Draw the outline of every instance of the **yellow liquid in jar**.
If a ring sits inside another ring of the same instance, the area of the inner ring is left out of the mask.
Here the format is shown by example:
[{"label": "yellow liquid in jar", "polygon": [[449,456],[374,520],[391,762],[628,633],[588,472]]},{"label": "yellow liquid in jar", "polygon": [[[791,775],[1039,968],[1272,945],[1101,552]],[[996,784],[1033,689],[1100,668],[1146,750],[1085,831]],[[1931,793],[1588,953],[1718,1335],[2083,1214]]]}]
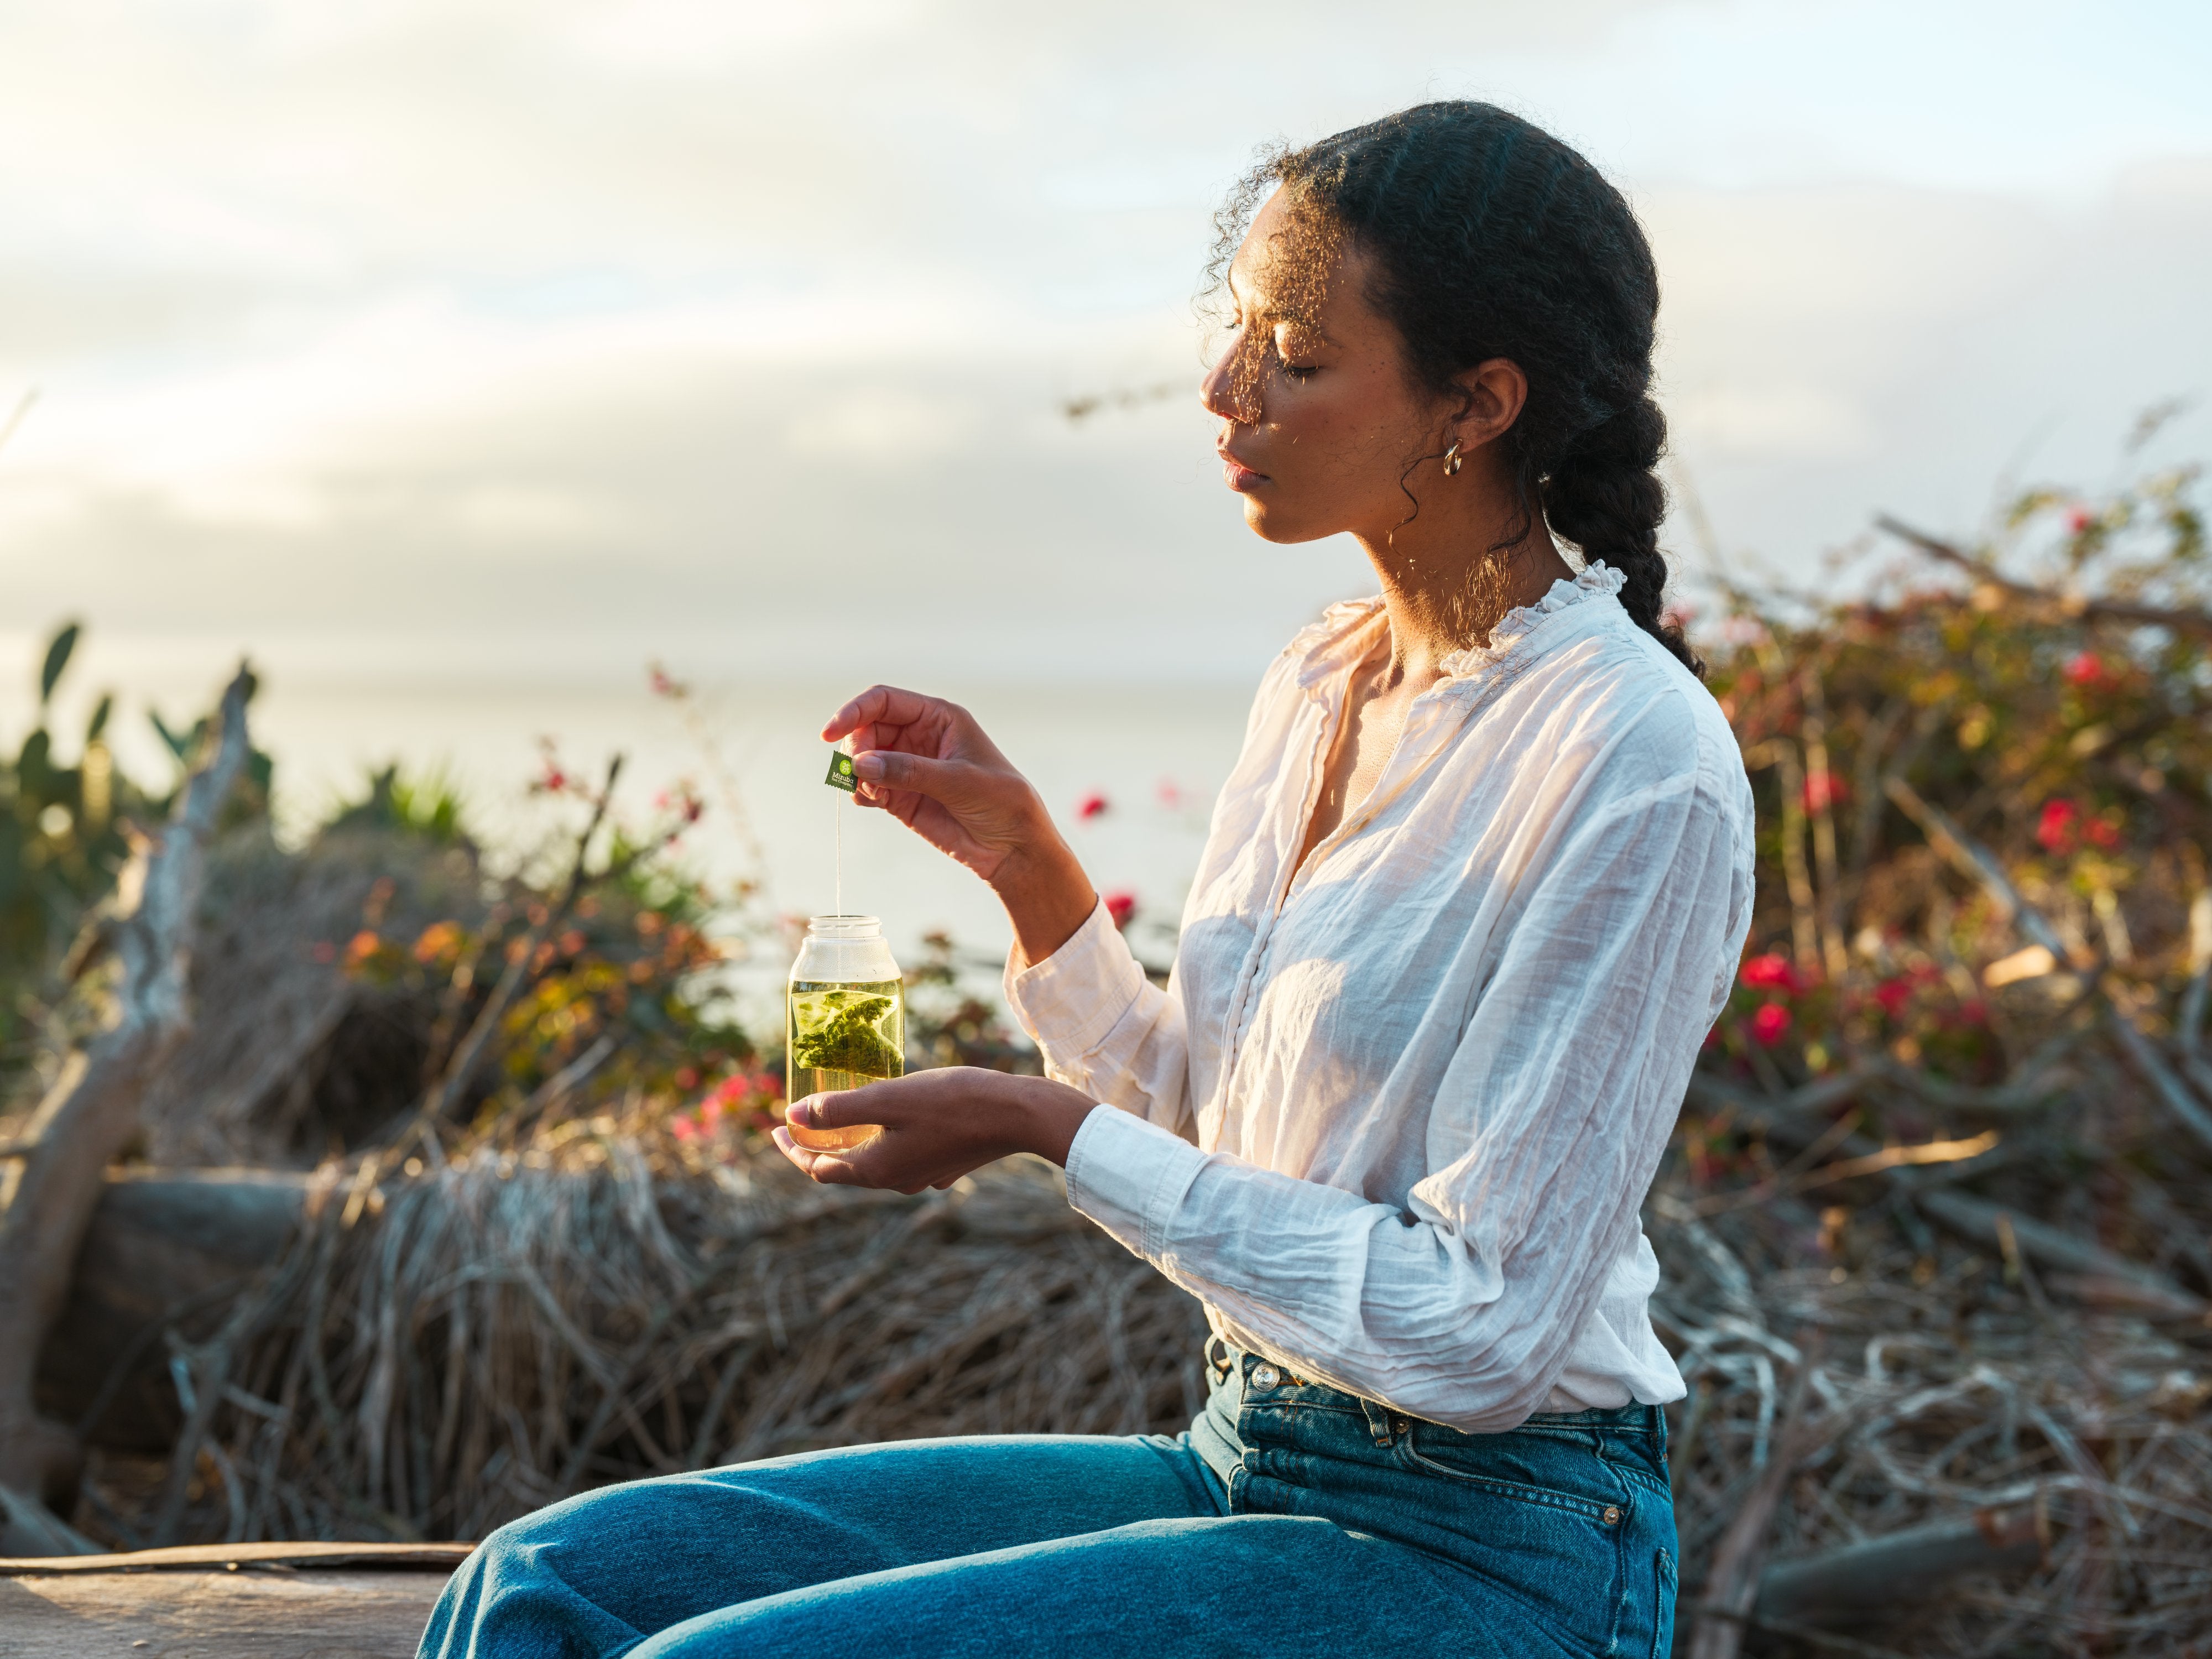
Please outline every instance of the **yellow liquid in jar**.
[{"label": "yellow liquid in jar", "polygon": [[[793,1102],[813,1094],[854,1088],[903,1074],[903,987],[899,979],[872,982],[793,981],[787,989],[787,1100]],[[830,1129],[810,1129],[793,1122],[787,1124],[797,1144],[817,1151],[847,1150],[864,1145],[882,1132],[878,1125],[857,1125]]]}]

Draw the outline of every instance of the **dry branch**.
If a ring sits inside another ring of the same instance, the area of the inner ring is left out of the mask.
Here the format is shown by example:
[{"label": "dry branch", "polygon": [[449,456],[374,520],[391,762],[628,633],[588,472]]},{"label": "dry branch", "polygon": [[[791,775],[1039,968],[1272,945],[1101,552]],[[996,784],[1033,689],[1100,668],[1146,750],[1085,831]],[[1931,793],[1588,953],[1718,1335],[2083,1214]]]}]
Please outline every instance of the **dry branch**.
[{"label": "dry branch", "polygon": [[1969,554],[1953,544],[1919,531],[1886,514],[1876,517],[1875,526],[1941,562],[1967,571],[1978,586],[1990,587],[2031,611],[2065,620],[2106,619],[2132,624],[2160,627],[2212,637],[2212,613],[2185,608],[2158,606],[2105,596],[2061,594],[2003,575],[1987,560]]},{"label": "dry branch", "polygon": [[74,1480],[78,1453],[74,1434],[36,1413],[33,1383],[38,1351],[65,1299],[76,1252],[101,1191],[103,1171],[132,1136],[145,1090],[190,1026],[186,988],[206,854],[219,813],[249,754],[245,711],[252,678],[243,666],[222,696],[212,752],[180,791],[174,816],[158,838],[142,843],[118,886],[118,903],[101,925],[118,965],[115,1019],[86,1051],[73,1055],[32,1118],[24,1148],[0,1164],[0,1484],[52,1498],[66,1492]]}]

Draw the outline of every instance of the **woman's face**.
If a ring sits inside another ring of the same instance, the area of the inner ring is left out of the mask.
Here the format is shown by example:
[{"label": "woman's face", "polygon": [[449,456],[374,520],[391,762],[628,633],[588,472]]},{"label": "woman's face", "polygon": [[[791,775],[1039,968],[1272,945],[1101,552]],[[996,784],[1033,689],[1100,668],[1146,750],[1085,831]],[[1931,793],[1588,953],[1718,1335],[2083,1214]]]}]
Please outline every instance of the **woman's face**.
[{"label": "woman's face", "polygon": [[1297,543],[1348,531],[1380,541],[1407,518],[1412,506],[1401,487],[1413,458],[1442,453],[1449,406],[1407,374],[1397,330],[1366,302],[1368,259],[1347,247],[1333,260],[1317,301],[1299,297],[1316,285],[1285,267],[1277,251],[1292,240],[1280,191],[1257,213],[1229,271],[1232,330],[1221,355],[1201,384],[1201,402],[1222,423],[1217,441],[1227,485],[1242,495],[1247,525],[1270,542]]}]

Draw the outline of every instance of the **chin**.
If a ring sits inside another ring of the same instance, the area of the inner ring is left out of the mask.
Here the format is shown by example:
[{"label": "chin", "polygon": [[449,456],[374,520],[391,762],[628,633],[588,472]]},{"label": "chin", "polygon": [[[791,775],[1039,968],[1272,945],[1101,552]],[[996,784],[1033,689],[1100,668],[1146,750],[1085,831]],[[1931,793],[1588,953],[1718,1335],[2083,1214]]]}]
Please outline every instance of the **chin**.
[{"label": "chin", "polygon": [[1243,497],[1243,512],[1248,527],[1264,541],[1278,544],[1291,544],[1316,539],[1330,532],[1300,522],[1295,515],[1284,511],[1279,507],[1272,509],[1257,496],[1249,495]]}]

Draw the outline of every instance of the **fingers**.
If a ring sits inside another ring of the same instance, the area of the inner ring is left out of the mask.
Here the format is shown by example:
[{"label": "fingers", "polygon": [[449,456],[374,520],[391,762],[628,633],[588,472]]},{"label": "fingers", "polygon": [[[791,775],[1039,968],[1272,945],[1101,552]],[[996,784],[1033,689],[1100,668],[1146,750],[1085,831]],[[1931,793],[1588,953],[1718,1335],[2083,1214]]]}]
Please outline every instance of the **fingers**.
[{"label": "fingers", "polygon": [[906,726],[929,714],[948,710],[950,706],[934,698],[898,688],[878,684],[842,705],[823,726],[820,734],[824,741],[834,742],[869,725]]},{"label": "fingers", "polygon": [[787,1128],[780,1125],[771,1130],[771,1137],[781,1152],[804,1173],[818,1183],[866,1185],[850,1164],[834,1154],[812,1150],[799,1145]]},{"label": "fingers", "polygon": [[960,763],[940,761],[889,750],[870,749],[855,755],[854,770],[857,780],[872,789],[879,799],[884,791],[905,791],[943,801],[974,793],[975,769]]}]

